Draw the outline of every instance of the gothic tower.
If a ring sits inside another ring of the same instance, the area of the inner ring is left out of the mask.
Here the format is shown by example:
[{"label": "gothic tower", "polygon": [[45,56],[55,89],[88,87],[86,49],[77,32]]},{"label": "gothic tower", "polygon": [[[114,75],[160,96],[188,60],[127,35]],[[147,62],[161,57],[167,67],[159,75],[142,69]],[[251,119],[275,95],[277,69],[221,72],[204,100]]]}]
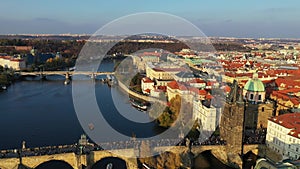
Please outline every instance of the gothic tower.
[{"label": "gothic tower", "polygon": [[242,150],[243,135],[244,117],[244,103],[241,90],[238,86],[237,82],[235,80],[234,82],[231,91],[229,95],[226,100],[223,113],[221,117],[220,128],[220,133],[221,139],[225,140],[227,148],[228,154],[240,154]]}]

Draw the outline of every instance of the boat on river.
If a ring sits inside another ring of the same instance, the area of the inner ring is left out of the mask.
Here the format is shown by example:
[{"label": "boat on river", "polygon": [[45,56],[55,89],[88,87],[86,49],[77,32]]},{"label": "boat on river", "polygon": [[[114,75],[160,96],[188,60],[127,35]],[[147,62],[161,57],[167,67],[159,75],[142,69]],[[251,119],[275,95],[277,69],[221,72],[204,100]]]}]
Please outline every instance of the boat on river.
[{"label": "boat on river", "polygon": [[138,109],[146,111],[148,107],[146,107],[148,106],[144,104],[133,99],[130,99],[130,102],[132,106],[138,108]]},{"label": "boat on river", "polygon": [[107,164],[106,169],[112,169],[113,168],[113,164],[112,163],[108,163],[110,164]]}]

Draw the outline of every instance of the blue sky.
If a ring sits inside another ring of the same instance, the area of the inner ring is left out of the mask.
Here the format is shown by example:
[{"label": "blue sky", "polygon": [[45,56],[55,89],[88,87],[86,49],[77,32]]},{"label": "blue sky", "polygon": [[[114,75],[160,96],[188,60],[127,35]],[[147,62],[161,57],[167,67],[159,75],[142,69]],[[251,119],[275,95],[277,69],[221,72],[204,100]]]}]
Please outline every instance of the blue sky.
[{"label": "blue sky", "polygon": [[240,0],[207,0],[203,1],[199,0],[113,0],[106,1],[98,0],[22,0],[2,0],[0,3],[0,34],[41,33],[51,33],[55,34],[64,33],[93,33],[106,23],[123,16],[139,12],[166,12],[186,19],[198,27],[208,36],[258,37],[300,38],[300,0],[251,0],[246,1]]}]

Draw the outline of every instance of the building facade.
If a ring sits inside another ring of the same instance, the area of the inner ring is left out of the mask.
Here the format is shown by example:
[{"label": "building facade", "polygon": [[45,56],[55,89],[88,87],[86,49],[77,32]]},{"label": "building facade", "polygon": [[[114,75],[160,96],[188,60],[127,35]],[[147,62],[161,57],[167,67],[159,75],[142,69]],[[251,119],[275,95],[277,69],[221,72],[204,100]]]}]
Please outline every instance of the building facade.
[{"label": "building facade", "polygon": [[283,159],[289,158],[288,159],[296,160],[300,159],[300,114],[298,113],[290,113],[288,114],[280,115],[275,117],[269,118],[268,123],[267,134],[266,139],[266,143],[268,147],[274,150],[278,153],[282,155]]},{"label": "building facade", "polygon": [[195,120],[199,120],[199,121],[201,125],[201,130],[209,133],[213,133],[216,129],[219,124],[219,120],[221,109],[222,108],[217,108],[212,105],[207,105],[203,104],[201,100],[194,100],[193,105],[193,119]]},{"label": "building facade", "polygon": [[0,65],[4,67],[5,68],[11,68],[16,70],[20,70],[26,68],[26,64],[24,60],[23,59],[15,58],[14,58],[10,56],[0,56]]}]

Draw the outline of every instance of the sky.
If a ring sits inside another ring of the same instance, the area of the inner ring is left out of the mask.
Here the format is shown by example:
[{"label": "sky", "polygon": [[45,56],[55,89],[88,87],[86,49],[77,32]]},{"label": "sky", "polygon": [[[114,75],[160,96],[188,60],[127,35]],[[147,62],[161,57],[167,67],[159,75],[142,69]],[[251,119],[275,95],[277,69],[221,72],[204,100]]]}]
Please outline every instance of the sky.
[{"label": "sky", "polygon": [[198,27],[207,36],[235,37],[272,38],[300,38],[300,0],[206,0],[205,1],[199,0],[129,0],[55,0],[1,0],[0,5],[0,34],[60,34],[64,33],[79,34],[92,34],[104,25],[114,20],[124,16],[141,12],[162,12],[182,17]]}]

